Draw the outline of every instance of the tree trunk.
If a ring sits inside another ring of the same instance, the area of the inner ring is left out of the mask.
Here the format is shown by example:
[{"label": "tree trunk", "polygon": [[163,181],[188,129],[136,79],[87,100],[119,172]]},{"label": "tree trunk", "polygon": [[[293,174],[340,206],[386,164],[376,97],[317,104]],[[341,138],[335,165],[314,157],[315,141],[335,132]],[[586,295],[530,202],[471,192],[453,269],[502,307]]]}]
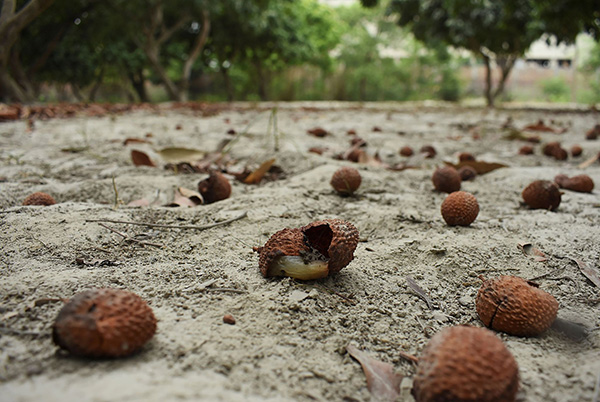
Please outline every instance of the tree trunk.
[{"label": "tree trunk", "polygon": [[494,106],[494,97],[492,93],[492,78],[491,61],[489,56],[482,52],[481,53],[484,61],[485,67],[485,85],[484,92],[487,104],[488,107],[493,108]]},{"label": "tree trunk", "polygon": [[258,92],[259,96],[262,101],[268,101],[267,89],[267,85],[266,78],[263,71],[262,64],[259,58],[255,56],[254,60],[254,64],[256,69],[258,81]]},{"label": "tree trunk", "polygon": [[513,67],[516,60],[516,56],[511,55],[507,55],[502,57],[498,59],[498,63],[501,71],[501,77],[493,96],[494,99],[503,93],[507,79],[511,72]]},{"label": "tree trunk", "polygon": [[226,90],[227,101],[231,103],[234,99],[235,95],[234,96],[234,91],[229,74],[228,73],[228,69],[224,68],[221,68],[221,72],[223,76]]},{"label": "tree trunk", "polygon": [[207,10],[203,10],[202,17],[202,29],[200,33],[196,38],[187,59],[184,64],[181,85],[181,96],[183,101],[187,101],[189,97],[189,85],[191,77],[192,68],[195,62],[198,58],[207,41],[210,30],[210,22],[209,13]]},{"label": "tree trunk", "polygon": [[136,93],[140,102],[145,102],[143,103],[149,102],[149,98],[146,89],[145,83],[145,79],[143,75],[143,69],[138,71],[128,71],[128,74],[127,74],[132,86]]},{"label": "tree trunk", "polygon": [[21,87],[11,75],[9,68],[9,64],[12,48],[19,38],[21,31],[25,28],[40,14],[54,2],[54,0],[31,0],[24,5],[17,13],[16,8],[16,0],[3,0],[0,12],[0,54],[0,97],[2,98],[20,102],[28,102],[33,100],[32,94],[28,94],[26,89]]}]

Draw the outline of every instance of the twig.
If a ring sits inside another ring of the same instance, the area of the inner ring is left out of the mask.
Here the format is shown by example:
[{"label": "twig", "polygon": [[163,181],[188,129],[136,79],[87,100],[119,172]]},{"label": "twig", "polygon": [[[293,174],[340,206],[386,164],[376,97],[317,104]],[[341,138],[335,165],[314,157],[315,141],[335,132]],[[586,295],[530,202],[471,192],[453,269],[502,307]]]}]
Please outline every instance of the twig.
[{"label": "twig", "polygon": [[247,216],[247,212],[244,213],[236,217],[223,221],[201,226],[187,225],[180,226],[180,225],[153,224],[152,223],[136,222],[116,220],[104,219],[86,219],[85,222],[94,222],[117,223],[150,227],[159,228],[186,229],[200,230],[204,230],[219,226],[228,224],[237,220],[239,220]]},{"label": "twig", "polygon": [[220,291],[225,292],[238,293],[242,294],[244,293],[248,293],[248,291],[239,289],[231,288],[216,288],[208,287],[203,290],[210,291]]},{"label": "twig", "polygon": [[400,357],[415,364],[418,364],[419,360],[416,356],[412,355],[402,351],[399,351],[399,353]]},{"label": "twig", "polygon": [[345,303],[355,305],[356,301],[347,296],[340,293],[332,289],[330,289],[323,285],[319,284],[317,284],[317,286],[341,298]]},{"label": "twig", "polygon": [[129,241],[144,245],[147,245],[161,248],[165,246],[160,244],[142,241],[132,238],[128,235],[119,231],[116,230],[102,223],[99,223],[99,225],[122,237],[126,240]]},{"label": "twig", "polygon": [[119,197],[118,190],[116,185],[116,181],[114,176],[112,176],[112,184],[115,195],[115,200],[114,209],[116,210],[122,202]]},{"label": "twig", "polygon": [[47,250],[51,251],[51,248],[47,245],[41,240],[35,237],[34,235],[30,234],[29,235],[32,239],[37,241],[43,245]]}]

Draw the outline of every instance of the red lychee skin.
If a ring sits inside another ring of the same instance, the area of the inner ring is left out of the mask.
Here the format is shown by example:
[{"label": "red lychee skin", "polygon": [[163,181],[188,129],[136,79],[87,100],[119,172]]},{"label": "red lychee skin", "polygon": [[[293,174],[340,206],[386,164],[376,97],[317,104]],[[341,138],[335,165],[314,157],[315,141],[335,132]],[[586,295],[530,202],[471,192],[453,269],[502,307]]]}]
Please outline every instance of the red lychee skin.
[{"label": "red lychee skin", "polygon": [[198,183],[198,190],[203,197],[204,203],[207,204],[223,200],[229,198],[231,194],[231,185],[228,179],[221,173],[217,171],[211,171],[211,172],[208,178],[203,180]]},{"label": "red lychee skin", "polygon": [[156,330],[156,319],[150,307],[138,295],[124,290],[104,288],[85,291],[74,296],[60,311],[53,326],[52,338],[55,344],[76,356],[102,358],[122,357],[133,354],[142,348],[152,337]]},{"label": "red lychee skin", "polygon": [[578,145],[573,145],[571,148],[571,153],[572,157],[577,157],[581,155],[583,151],[582,147]]},{"label": "red lychee skin", "polygon": [[477,175],[477,171],[471,166],[466,165],[459,168],[458,171],[462,181],[468,181],[474,179]]},{"label": "red lychee skin", "polygon": [[521,155],[531,155],[534,153],[534,149],[532,146],[528,145],[525,145],[520,148],[518,153]]},{"label": "red lychee skin", "polygon": [[27,206],[28,205],[47,206],[56,204],[55,199],[50,195],[46,193],[42,192],[35,192],[26,197],[21,205]]},{"label": "red lychee skin", "polygon": [[409,146],[405,146],[401,148],[399,152],[401,156],[403,156],[408,157],[413,155],[414,153],[413,149]]},{"label": "red lychee skin", "polygon": [[420,153],[424,153],[426,158],[433,158],[435,157],[437,153],[434,147],[430,145],[425,145],[420,148]]},{"label": "red lychee skin", "polygon": [[526,204],[528,205],[533,209],[544,209],[553,210],[557,209],[561,201],[561,194],[557,185],[551,181],[545,180],[538,180],[529,184],[522,192],[522,196]]},{"label": "red lychee skin", "polygon": [[253,249],[259,253],[259,268],[263,276],[267,277],[268,275],[269,268],[276,258],[283,256],[299,256],[304,253],[310,253],[311,249],[305,242],[304,235],[299,228],[285,228],[272,235],[267,241],[264,246]]},{"label": "red lychee skin", "polygon": [[443,329],[432,337],[419,359],[417,370],[413,382],[412,394],[417,402],[508,402],[515,401],[519,385],[518,366],[514,358],[499,338],[492,332],[486,329],[467,326],[456,326]]},{"label": "red lychee skin", "polygon": [[460,162],[467,161],[476,161],[475,156],[468,152],[461,152],[458,156],[458,158]]},{"label": "red lychee skin", "polygon": [[435,170],[432,176],[432,181],[436,190],[442,192],[451,193],[460,190],[461,184],[461,178],[459,174],[456,169],[450,166],[445,166]]},{"label": "red lychee skin", "polygon": [[341,167],[334,173],[331,179],[330,183],[333,188],[337,192],[342,195],[349,195],[355,192],[359,187],[361,183],[362,179],[360,174],[357,169],[350,167]]},{"label": "red lychee skin", "polygon": [[476,309],[479,316],[484,325],[495,330],[518,336],[536,336],[547,330],[556,319],[558,308],[558,303],[552,295],[538,288],[536,284],[514,276],[500,276],[500,277],[484,281],[476,296]]},{"label": "red lychee skin", "polygon": [[578,192],[591,193],[594,187],[594,183],[592,179],[587,175],[583,174],[574,176],[570,178],[566,175],[562,174],[558,174],[554,179],[555,183],[561,188],[562,188]]},{"label": "red lychee skin", "polygon": [[547,156],[554,156],[554,154],[555,150],[561,147],[559,142],[551,142],[546,144],[545,144],[543,148],[542,149],[543,154]]},{"label": "red lychee skin", "polygon": [[469,226],[476,218],[479,211],[479,206],[475,196],[465,191],[457,191],[448,195],[442,204],[441,209],[442,217],[450,227],[458,225],[463,226]]}]

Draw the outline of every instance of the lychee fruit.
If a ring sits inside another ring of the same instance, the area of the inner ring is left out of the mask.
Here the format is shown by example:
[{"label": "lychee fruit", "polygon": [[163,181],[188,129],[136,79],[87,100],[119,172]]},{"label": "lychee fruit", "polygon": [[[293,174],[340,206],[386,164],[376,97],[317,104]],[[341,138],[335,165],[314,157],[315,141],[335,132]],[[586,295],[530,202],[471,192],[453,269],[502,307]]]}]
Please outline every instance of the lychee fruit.
[{"label": "lychee fruit", "polygon": [[558,174],[554,179],[555,183],[561,188],[562,188],[578,192],[591,193],[594,187],[594,183],[592,179],[587,175],[583,174],[574,176],[570,178],[566,175],[562,174]]},{"label": "lychee fruit", "polygon": [[571,153],[572,157],[577,157],[581,155],[583,151],[582,147],[578,145],[573,145],[571,148]]},{"label": "lychee fruit", "polygon": [[55,199],[50,195],[46,193],[42,192],[36,192],[27,196],[23,201],[22,205],[30,205],[47,206],[56,204]]},{"label": "lychee fruit", "polygon": [[553,210],[557,209],[561,201],[561,193],[556,183],[546,180],[536,180],[528,185],[522,192],[522,196],[526,204],[533,209],[544,209]]},{"label": "lychee fruit", "polygon": [[461,178],[459,174],[455,168],[450,166],[445,166],[435,170],[432,176],[432,181],[434,186],[436,190],[442,192],[451,193],[460,190],[461,184]]},{"label": "lychee fruit", "polygon": [[226,199],[231,195],[231,185],[228,179],[220,172],[213,170],[210,173],[208,178],[203,180],[198,183],[198,190],[202,196],[205,204],[211,203]]},{"label": "lychee fruit", "polygon": [[485,326],[495,330],[518,336],[537,336],[549,328],[557,317],[558,303],[552,295],[540,289],[537,284],[515,276],[500,276],[500,277],[484,281],[476,296],[476,310],[481,320]]},{"label": "lychee fruit", "polygon": [[479,206],[475,196],[465,191],[457,191],[448,195],[441,205],[441,209],[442,217],[449,226],[454,226],[458,225],[463,226],[468,226],[475,220],[479,212]]},{"label": "lychee fruit", "polygon": [[532,146],[528,145],[523,145],[519,150],[518,154],[519,153],[521,155],[530,155],[534,153],[534,149]]},{"label": "lychee fruit", "polygon": [[471,166],[465,165],[466,166],[461,166],[458,170],[458,172],[460,176],[462,181],[467,181],[472,180],[477,176],[477,172],[476,169]]},{"label": "lychee fruit", "polygon": [[486,329],[468,326],[455,326],[443,329],[432,337],[420,357],[411,392],[417,402],[440,402],[444,401],[461,402],[506,402],[515,401],[519,385],[518,366],[514,358],[501,340],[492,332]]},{"label": "lychee fruit", "polygon": [[434,147],[430,145],[425,145],[420,148],[420,153],[426,154],[425,155],[425,157],[429,159],[433,158],[435,157],[437,153]]},{"label": "lychee fruit", "polygon": [[53,325],[52,337],[55,344],[76,356],[104,358],[111,357],[121,357],[133,354],[142,348],[152,337],[156,330],[156,319],[151,309],[143,299],[134,293],[118,289],[103,288],[85,291],[74,296],[60,311]]},{"label": "lychee fruit", "polygon": [[354,193],[359,187],[361,183],[362,179],[360,174],[356,168],[344,166],[336,170],[331,179],[330,183],[333,188],[341,195],[350,195]]},{"label": "lychee fruit", "polygon": [[400,149],[399,154],[402,156],[408,157],[413,155],[414,153],[413,149],[409,146],[405,146]]}]

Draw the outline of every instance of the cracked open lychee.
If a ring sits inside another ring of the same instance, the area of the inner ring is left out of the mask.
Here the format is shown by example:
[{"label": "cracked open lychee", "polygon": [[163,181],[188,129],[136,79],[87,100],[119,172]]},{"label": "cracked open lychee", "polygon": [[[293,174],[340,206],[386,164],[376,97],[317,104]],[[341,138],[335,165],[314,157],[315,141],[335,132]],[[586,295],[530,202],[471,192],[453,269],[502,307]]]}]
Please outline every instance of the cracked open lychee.
[{"label": "cracked open lychee", "polygon": [[537,284],[515,276],[502,276],[484,281],[476,296],[476,310],[482,322],[488,328],[518,336],[536,336],[548,329],[556,319],[558,308],[558,302],[552,295],[539,288]]},{"label": "cracked open lychee", "polygon": [[198,183],[198,190],[202,196],[205,204],[211,203],[226,199],[231,195],[231,185],[228,179],[220,172],[214,170],[210,172],[209,177],[203,180]]},{"label": "cracked open lychee", "polygon": [[557,209],[561,201],[561,193],[556,183],[546,180],[536,180],[528,185],[522,192],[522,196],[526,204],[533,209],[542,209],[553,210]]},{"label": "cracked open lychee", "polygon": [[359,187],[361,183],[362,179],[360,174],[356,168],[344,166],[336,170],[331,179],[330,183],[333,188],[337,192],[341,195],[350,195],[354,193]]},{"label": "cracked open lychee", "polygon": [[52,337],[55,344],[76,356],[103,358],[121,357],[130,355],[141,349],[152,337],[156,330],[156,319],[151,309],[145,301],[137,295],[128,291],[117,289],[104,288],[85,291],[74,296],[60,311],[53,325]]},{"label": "cracked open lychee", "polygon": [[425,154],[425,157],[429,159],[435,157],[437,153],[436,149],[433,146],[429,145],[425,145],[420,148],[420,153]]},{"label": "cracked open lychee", "polygon": [[486,329],[468,326],[455,326],[443,329],[432,337],[420,357],[411,392],[417,402],[440,402],[444,401],[463,402],[507,402],[515,400],[519,385],[518,365],[510,352],[499,338],[492,332]]},{"label": "cracked open lychee", "polygon": [[56,204],[55,199],[50,195],[46,193],[42,192],[36,192],[27,196],[24,200],[22,204],[23,206],[30,205],[47,206]]},{"label": "cracked open lychee", "polygon": [[441,209],[442,217],[449,226],[468,226],[475,220],[479,212],[479,206],[475,196],[465,191],[457,191],[448,195],[441,205]]},{"label": "cracked open lychee", "polygon": [[574,176],[569,178],[568,175],[560,174],[554,177],[554,182],[561,188],[566,189],[578,192],[591,193],[594,187],[594,183],[590,176],[583,174]]},{"label": "cracked open lychee", "polygon": [[355,226],[346,221],[338,219],[321,220],[299,228],[287,228],[279,231],[272,235],[263,247],[255,247],[254,251],[259,252],[259,267],[263,276],[286,276],[306,280],[322,278],[337,272],[350,263],[354,257],[354,252],[358,243],[358,231]]},{"label": "cracked open lychee", "polygon": [[439,168],[435,170],[432,176],[432,181],[434,186],[437,191],[449,193],[455,192],[460,190],[461,186],[461,178],[458,172],[454,167],[449,166],[445,166]]}]

